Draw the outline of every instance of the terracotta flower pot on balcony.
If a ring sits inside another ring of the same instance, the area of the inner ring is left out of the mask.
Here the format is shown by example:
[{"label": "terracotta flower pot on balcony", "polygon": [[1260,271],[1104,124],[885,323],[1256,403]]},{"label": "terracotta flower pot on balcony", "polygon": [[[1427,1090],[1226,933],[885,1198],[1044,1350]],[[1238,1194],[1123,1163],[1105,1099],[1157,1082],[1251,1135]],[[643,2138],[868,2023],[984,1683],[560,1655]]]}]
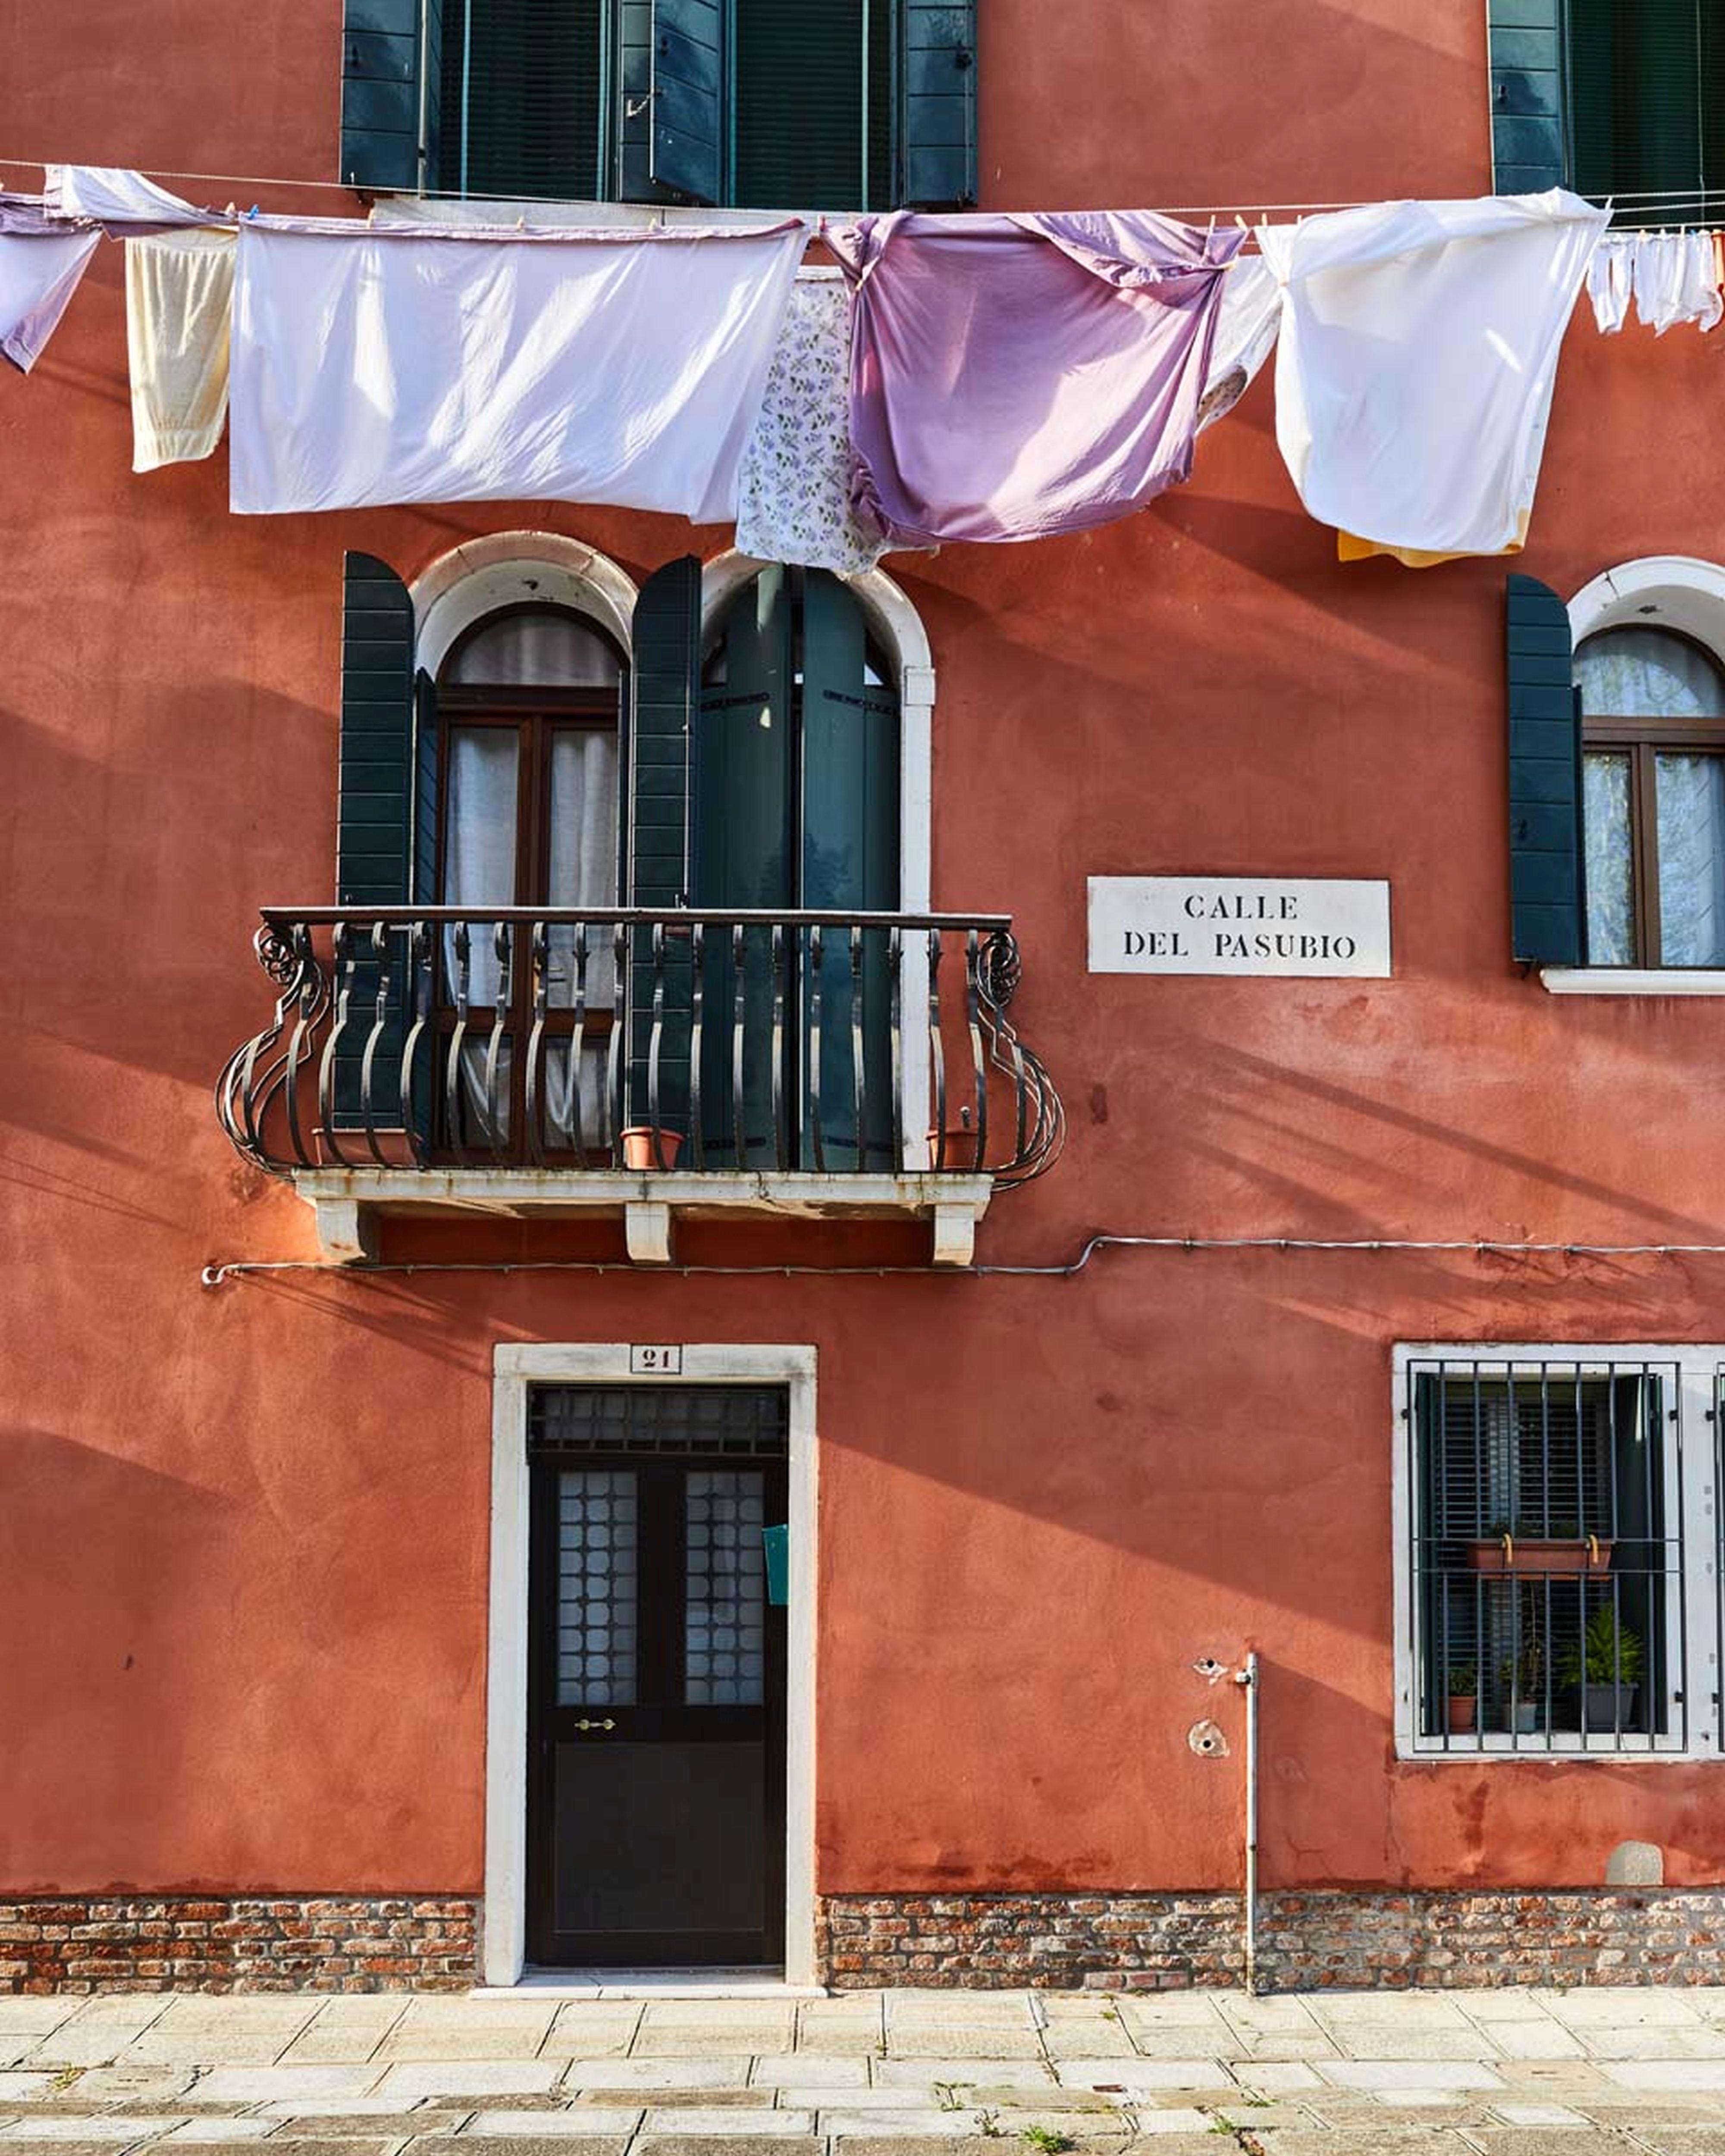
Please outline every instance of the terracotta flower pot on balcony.
[{"label": "terracotta flower pot on balcony", "polygon": [[931,1168],[937,1170],[977,1173],[977,1132],[972,1128],[948,1128],[943,1131],[932,1127],[927,1134]]},{"label": "terracotta flower pot on balcony", "polygon": [[1506,1532],[1493,1537],[1476,1539],[1468,1545],[1470,1566],[1475,1572],[1491,1573],[1532,1573],[1564,1577],[1576,1577],[1609,1572],[1614,1542],[1599,1536],[1538,1537]]},{"label": "terracotta flower pot on balcony", "polygon": [[1447,1700],[1447,1727],[1450,1734],[1469,1733],[1475,1730],[1477,1703],[1476,1696],[1451,1694]]},{"label": "terracotta flower pot on balcony", "polygon": [[662,1127],[634,1127],[623,1130],[621,1138],[625,1168],[633,1171],[654,1171],[662,1164],[665,1171],[674,1168],[683,1139],[682,1133]]}]

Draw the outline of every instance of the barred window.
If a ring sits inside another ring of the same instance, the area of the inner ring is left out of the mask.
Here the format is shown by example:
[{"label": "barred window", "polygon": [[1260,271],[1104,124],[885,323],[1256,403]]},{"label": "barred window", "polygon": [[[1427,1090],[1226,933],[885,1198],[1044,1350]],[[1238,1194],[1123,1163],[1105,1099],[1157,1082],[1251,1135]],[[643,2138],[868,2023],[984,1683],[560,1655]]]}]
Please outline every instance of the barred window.
[{"label": "barred window", "polygon": [[[1402,1652],[1401,1748],[1418,1754],[1708,1753],[1717,1750],[1718,1610],[1714,1517],[1718,1358],[1715,1351],[1507,1353],[1500,1350],[1398,1353],[1404,1469],[1399,1478],[1405,1560],[1397,1626]],[[1699,1589],[1712,1599],[1703,1619]]]}]

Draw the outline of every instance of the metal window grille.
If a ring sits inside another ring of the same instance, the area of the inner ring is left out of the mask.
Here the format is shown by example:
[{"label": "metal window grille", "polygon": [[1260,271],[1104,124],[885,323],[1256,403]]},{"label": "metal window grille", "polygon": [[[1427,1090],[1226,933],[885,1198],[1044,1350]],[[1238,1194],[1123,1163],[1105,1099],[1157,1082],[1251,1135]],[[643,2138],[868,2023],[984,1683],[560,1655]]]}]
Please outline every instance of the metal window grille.
[{"label": "metal window grille", "polygon": [[1436,1752],[1635,1753],[1686,1748],[1688,1735],[1680,1368],[1676,1363],[1512,1362],[1466,1358],[1410,1362],[1407,1409],[1414,1729],[1418,1748]]},{"label": "metal window grille", "polygon": [[530,1392],[529,1445],[535,1455],[628,1453],[751,1458],[783,1458],[788,1451],[788,1395],[783,1388],[665,1385],[655,1383],[619,1386],[538,1386]]}]

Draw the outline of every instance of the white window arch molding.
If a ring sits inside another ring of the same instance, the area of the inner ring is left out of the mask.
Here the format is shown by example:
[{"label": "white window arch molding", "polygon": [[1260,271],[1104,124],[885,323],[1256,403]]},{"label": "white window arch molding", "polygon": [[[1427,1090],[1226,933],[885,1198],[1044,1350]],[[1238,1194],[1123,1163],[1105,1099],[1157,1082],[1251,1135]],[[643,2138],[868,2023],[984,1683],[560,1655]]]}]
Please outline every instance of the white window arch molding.
[{"label": "white window arch molding", "polygon": [[516,531],[467,541],[438,558],[410,585],[415,624],[417,666],[434,677],[460,635],[480,621],[506,607],[529,603],[566,608],[592,620],[611,637],[628,661],[637,588],[624,571],[609,558],[575,540],[552,534]]},{"label": "white window arch molding", "polygon": [[[1676,631],[1702,646],[1725,668],[1725,567],[1693,557],[1661,556],[1639,558],[1604,571],[1585,584],[1567,604],[1572,644],[1578,648],[1586,638],[1609,629],[1653,626]],[[1543,985],[1554,994],[1725,997],[1725,970],[1707,968],[1547,967],[1541,971]]]},{"label": "white window arch molding", "polygon": [[[932,724],[937,682],[927,634],[914,604],[892,578],[877,568],[842,578],[895,670],[900,708],[900,911],[914,914],[932,911]],[[905,1112],[903,1168],[911,1173],[927,1169],[930,1160],[926,1131],[929,1113],[928,1044],[921,1025],[906,1025],[903,1036]],[[705,564],[702,575],[703,637],[711,634],[730,602],[770,563],[732,549]],[[907,937],[901,962],[906,1010],[922,1009],[927,995],[928,962],[924,938]]]}]

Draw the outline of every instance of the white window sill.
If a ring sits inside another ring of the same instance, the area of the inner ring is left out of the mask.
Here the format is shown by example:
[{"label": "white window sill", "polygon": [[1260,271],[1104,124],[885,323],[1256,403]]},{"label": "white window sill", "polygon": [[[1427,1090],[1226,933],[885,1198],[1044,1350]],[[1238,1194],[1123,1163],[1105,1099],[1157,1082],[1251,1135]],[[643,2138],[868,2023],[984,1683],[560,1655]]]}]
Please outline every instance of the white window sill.
[{"label": "white window sill", "polygon": [[1628,1732],[1620,1744],[1605,1730],[1585,1738],[1575,1731],[1553,1732],[1548,1745],[1544,1732],[1523,1733],[1513,1740],[1508,1732],[1488,1732],[1481,1736],[1456,1735],[1445,1748],[1440,1739],[1397,1738],[1398,1760],[1443,1763],[1510,1761],[1567,1763],[1588,1758],[1640,1763],[1651,1761],[1712,1762],[1719,1754],[1703,1732],[1686,1745],[1680,1738],[1668,1736],[1650,1738]]},{"label": "white window sill", "polygon": [[1540,980],[1548,992],[1558,995],[1695,997],[1725,997],[1725,970],[1697,968],[1566,968],[1548,967],[1540,968]]}]

